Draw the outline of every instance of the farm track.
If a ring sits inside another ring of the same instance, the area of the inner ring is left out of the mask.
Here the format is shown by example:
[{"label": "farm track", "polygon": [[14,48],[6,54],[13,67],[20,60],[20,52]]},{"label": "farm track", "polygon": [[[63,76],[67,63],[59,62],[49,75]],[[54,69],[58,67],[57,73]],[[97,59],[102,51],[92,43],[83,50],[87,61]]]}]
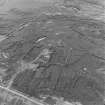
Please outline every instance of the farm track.
[{"label": "farm track", "polygon": [[37,100],[34,100],[22,94],[10,89],[6,87],[0,86],[0,89],[4,89],[6,91],[18,96],[23,98],[24,99],[28,100],[33,103],[35,103],[35,105],[45,105]]}]

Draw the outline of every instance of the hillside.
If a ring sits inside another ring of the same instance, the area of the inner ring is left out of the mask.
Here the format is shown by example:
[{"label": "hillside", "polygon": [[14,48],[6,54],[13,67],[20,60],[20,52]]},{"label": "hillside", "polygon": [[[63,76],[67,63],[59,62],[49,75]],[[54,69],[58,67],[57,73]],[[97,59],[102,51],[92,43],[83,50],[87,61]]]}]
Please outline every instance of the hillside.
[{"label": "hillside", "polygon": [[[11,89],[14,89],[27,95],[30,97],[34,97],[39,99],[44,100],[42,96],[48,97],[49,95],[53,100],[53,97],[62,98],[63,96],[64,101],[73,102],[80,102],[84,105],[104,105],[105,79],[104,71],[105,63],[105,53],[104,49],[105,41],[105,25],[104,20],[91,17],[90,14],[86,16],[78,14],[81,9],[77,11],[76,15],[75,10],[70,9],[69,5],[65,8],[63,10],[60,3],[60,6],[55,8],[53,6],[43,7],[36,12],[37,14],[30,12],[23,12],[16,8],[11,9],[9,12],[14,16],[20,16],[17,20],[5,21],[4,22],[0,30],[7,38],[0,43],[1,56],[0,60],[0,64],[4,71],[1,71],[0,76],[2,79],[2,85],[5,85]],[[71,10],[72,14],[69,14]],[[6,27],[8,23],[9,27]]]}]

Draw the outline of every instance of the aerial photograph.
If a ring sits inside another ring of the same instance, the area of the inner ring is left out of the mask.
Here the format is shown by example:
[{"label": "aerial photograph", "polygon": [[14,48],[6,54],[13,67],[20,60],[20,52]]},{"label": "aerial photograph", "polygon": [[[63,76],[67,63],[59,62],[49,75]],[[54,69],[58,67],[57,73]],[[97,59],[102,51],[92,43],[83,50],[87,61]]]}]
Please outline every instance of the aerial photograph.
[{"label": "aerial photograph", "polygon": [[0,105],[105,105],[105,0],[0,0]]}]

